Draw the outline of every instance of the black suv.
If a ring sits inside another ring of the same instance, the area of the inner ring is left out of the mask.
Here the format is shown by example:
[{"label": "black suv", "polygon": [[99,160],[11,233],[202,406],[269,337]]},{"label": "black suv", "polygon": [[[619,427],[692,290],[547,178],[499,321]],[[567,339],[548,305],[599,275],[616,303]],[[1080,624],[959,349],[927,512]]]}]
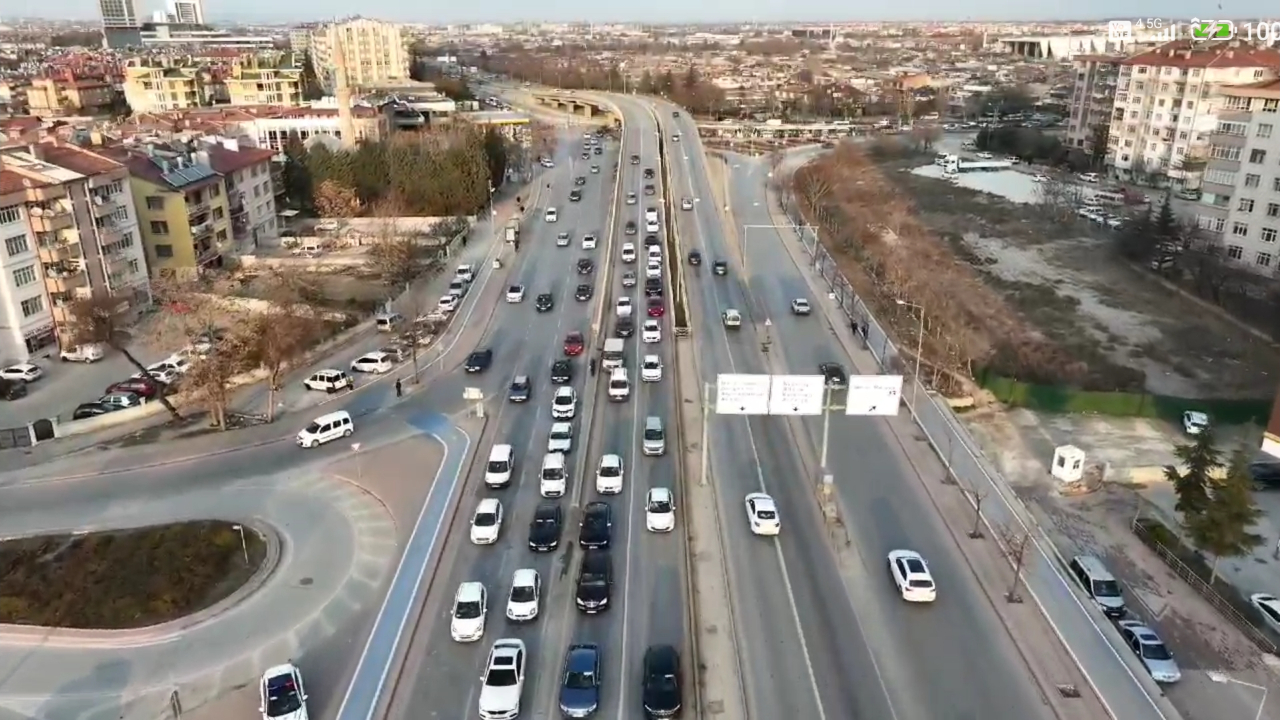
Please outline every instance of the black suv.
[{"label": "black suv", "polygon": [[659,246],[661,242],[659,238],[656,234],[649,234],[644,237],[643,244],[646,248],[655,246]]},{"label": "black suv", "polygon": [[578,576],[575,597],[575,602],[580,611],[592,614],[608,609],[612,585],[612,567],[611,556],[607,550],[588,550],[584,552]]},{"label": "black suv", "polygon": [[688,254],[688,263],[692,266],[699,266],[702,262],[702,256],[700,251],[696,250],[690,250]]},{"label": "black suv", "polygon": [[820,374],[824,375],[826,387],[833,389],[843,389],[847,387],[848,383],[847,375],[845,370],[839,363],[821,363],[818,367]]},{"label": "black suv", "polygon": [[655,186],[651,184],[644,185],[643,194],[646,196],[655,196],[656,192]]},{"label": "black suv", "polygon": [[643,179],[653,179],[655,175],[653,168],[645,168],[643,172]]},{"label": "black suv", "polygon": [[570,202],[580,202],[582,198],[582,191],[575,189],[570,192],[568,197]]},{"label": "black suv", "polygon": [[646,297],[661,297],[664,293],[663,284],[661,278],[648,278],[645,282],[644,293]]},{"label": "black suv", "polygon": [[681,709],[682,701],[679,652],[671,645],[652,645],[645,650],[642,666],[642,701],[644,710],[649,717],[663,718],[676,716]]},{"label": "black suv", "polygon": [[550,375],[552,383],[557,384],[567,384],[571,382],[573,373],[573,367],[571,361],[567,359],[561,359],[553,362],[551,369]]},{"label": "black suv", "polygon": [[630,164],[635,165],[640,165],[640,156],[637,154],[632,154],[630,157]]},{"label": "black suv", "polygon": [[637,232],[637,226],[635,221],[627,221],[624,228],[624,233],[627,235],[635,235]]},{"label": "black suv", "polygon": [[586,505],[583,512],[583,518],[580,525],[579,544],[585,549],[604,549],[609,547],[611,542],[612,516],[610,504],[604,502],[596,501]]},{"label": "black suv", "polygon": [[577,301],[584,302],[591,300],[593,293],[593,289],[591,285],[587,284],[579,284],[575,291],[575,298]]},{"label": "black suv", "polygon": [[594,270],[594,262],[588,258],[582,258],[577,261],[576,268],[578,274],[583,275],[591,274]]},{"label": "black suv", "polygon": [[465,370],[469,373],[477,373],[486,370],[491,364],[493,356],[493,349],[483,349],[472,352],[468,357],[465,364]]},{"label": "black suv", "polygon": [[714,274],[722,276],[727,275],[728,268],[727,261],[723,260],[716,260],[713,264],[713,268]]},{"label": "black suv", "polygon": [[552,503],[541,503],[537,507],[530,525],[528,542],[530,550],[537,552],[550,552],[556,549],[559,545],[563,522],[562,511],[559,505]]},{"label": "black suv", "polygon": [[620,338],[627,338],[633,336],[634,332],[634,320],[630,317],[622,317],[617,320],[615,327],[615,335]]},{"label": "black suv", "polygon": [[577,176],[574,180],[574,185],[580,187],[585,186],[586,182],[586,176]]},{"label": "black suv", "polygon": [[554,306],[554,296],[550,293],[541,293],[536,297],[535,304],[535,309],[539,312],[546,312],[552,310]]}]

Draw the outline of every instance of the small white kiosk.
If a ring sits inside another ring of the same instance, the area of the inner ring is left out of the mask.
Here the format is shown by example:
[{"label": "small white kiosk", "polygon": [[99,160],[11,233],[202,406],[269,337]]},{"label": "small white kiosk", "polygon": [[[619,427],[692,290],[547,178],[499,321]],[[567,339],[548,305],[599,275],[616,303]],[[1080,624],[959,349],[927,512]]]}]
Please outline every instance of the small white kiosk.
[{"label": "small white kiosk", "polygon": [[1063,484],[1075,484],[1082,480],[1084,472],[1086,455],[1083,450],[1073,445],[1064,445],[1056,448],[1054,454],[1050,473]]}]

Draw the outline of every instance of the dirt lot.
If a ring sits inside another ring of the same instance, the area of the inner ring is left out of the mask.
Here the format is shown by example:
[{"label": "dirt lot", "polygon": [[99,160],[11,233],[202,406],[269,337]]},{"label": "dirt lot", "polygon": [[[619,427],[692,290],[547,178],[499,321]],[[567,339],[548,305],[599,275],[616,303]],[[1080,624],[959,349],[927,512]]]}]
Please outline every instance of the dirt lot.
[{"label": "dirt lot", "polygon": [[[1280,367],[1280,354],[1275,346],[1224,318],[1220,312],[1182,295],[1149,274],[1123,261],[1112,251],[1110,232],[1084,220],[1048,224],[1037,207],[908,172],[894,172],[893,181],[913,198],[918,217],[1031,325],[1085,362],[1107,362],[1145,372],[1148,392],[1178,397],[1269,397],[1275,390],[1274,368]],[[892,171],[918,165],[918,161],[885,168]]]},{"label": "dirt lot", "polygon": [[164,525],[119,532],[42,536],[0,542],[0,565],[4,570],[0,600],[0,623],[88,629],[123,629],[149,626],[177,619],[213,605],[241,587],[259,569],[266,555],[265,540],[245,527],[243,548],[240,534],[232,524],[212,521]]}]

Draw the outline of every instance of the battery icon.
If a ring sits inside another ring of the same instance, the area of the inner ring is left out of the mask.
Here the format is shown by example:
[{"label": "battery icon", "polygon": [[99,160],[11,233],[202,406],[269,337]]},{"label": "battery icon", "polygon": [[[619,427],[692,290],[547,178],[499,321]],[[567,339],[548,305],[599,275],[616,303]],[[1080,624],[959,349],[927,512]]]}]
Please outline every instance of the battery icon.
[{"label": "battery icon", "polygon": [[1229,20],[1207,21],[1202,21],[1194,19],[1189,23],[1192,37],[1199,40],[1226,39],[1234,39],[1236,32],[1234,22]]}]

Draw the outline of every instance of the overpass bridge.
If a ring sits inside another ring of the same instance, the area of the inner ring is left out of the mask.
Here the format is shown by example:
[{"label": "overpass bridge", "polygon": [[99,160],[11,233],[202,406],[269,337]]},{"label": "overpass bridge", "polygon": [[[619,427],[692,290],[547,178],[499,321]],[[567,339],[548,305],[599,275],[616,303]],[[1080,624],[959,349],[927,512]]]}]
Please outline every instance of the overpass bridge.
[{"label": "overpass bridge", "polygon": [[535,104],[555,110],[590,118],[608,117],[613,115],[611,110],[599,102],[566,92],[542,92],[530,94]]}]

